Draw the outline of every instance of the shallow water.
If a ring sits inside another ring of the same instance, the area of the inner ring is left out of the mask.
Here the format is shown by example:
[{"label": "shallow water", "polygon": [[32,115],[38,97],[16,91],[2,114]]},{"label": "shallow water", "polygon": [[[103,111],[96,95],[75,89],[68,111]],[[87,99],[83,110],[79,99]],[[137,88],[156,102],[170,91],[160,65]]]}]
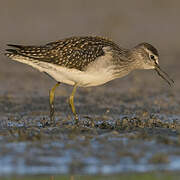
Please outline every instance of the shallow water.
[{"label": "shallow water", "polygon": [[[114,110],[112,114],[110,109],[102,115],[95,114],[91,116],[84,117],[82,113],[79,114],[80,120],[79,125],[75,125],[72,117],[68,110],[64,113],[56,113],[55,124],[49,125],[50,121],[48,115],[48,110],[41,112],[30,112],[35,102],[32,100],[31,105],[28,110],[21,113],[16,113],[22,109],[25,109],[25,103],[21,103],[15,113],[6,113],[1,117],[0,130],[0,175],[13,174],[18,174],[22,175],[29,174],[63,174],[67,173],[90,174],[110,174],[124,172],[148,172],[154,170],[159,170],[180,171],[180,138],[179,134],[180,120],[180,116],[165,112],[166,108],[164,101],[164,113],[150,113],[139,108],[138,112],[132,113],[129,111],[125,114],[119,114]],[[123,102],[120,107],[127,106],[132,102]],[[13,111],[15,102],[11,101],[10,109]],[[79,109],[83,108],[83,103],[79,101]],[[49,100],[41,98],[42,103]],[[137,109],[136,105],[128,108]],[[103,110],[100,105],[98,110],[103,111]],[[122,107],[121,111],[125,111]],[[2,106],[5,101],[2,101]]]}]

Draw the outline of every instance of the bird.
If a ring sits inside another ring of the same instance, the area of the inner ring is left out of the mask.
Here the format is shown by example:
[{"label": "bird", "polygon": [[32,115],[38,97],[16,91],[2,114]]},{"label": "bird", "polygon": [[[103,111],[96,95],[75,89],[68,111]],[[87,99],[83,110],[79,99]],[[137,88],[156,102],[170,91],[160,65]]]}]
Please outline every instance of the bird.
[{"label": "bird", "polygon": [[174,82],[165,71],[162,70],[159,65],[159,54],[157,49],[152,45],[146,42],[141,43],[129,49],[121,47],[113,41],[105,37],[93,36],[76,36],[67,38],[47,43],[44,45],[21,45],[7,44],[10,48],[6,50],[5,55],[11,59],[31,66],[41,72],[43,72],[53,78],[56,82],[55,86],[49,91],[50,117],[52,120],[54,116],[54,103],[55,89],[62,83],[64,83],[73,86],[72,92],[69,98],[69,103],[75,118],[75,122],[78,123],[78,116],[74,104],[74,98],[77,87],[89,87],[101,85],[113,80],[127,75],[131,72],[138,69],[153,69],[171,86]]}]

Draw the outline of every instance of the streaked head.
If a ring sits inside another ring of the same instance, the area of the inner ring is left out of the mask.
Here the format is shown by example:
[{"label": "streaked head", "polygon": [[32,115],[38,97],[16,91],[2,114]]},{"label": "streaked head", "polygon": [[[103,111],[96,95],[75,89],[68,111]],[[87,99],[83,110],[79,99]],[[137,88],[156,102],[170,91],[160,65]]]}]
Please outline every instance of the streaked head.
[{"label": "streaked head", "polygon": [[145,69],[155,69],[156,64],[159,64],[159,55],[157,49],[152,46],[151,44],[146,43],[142,43],[138,45],[134,48],[133,47],[133,51],[135,55],[140,66],[140,68]]},{"label": "streaked head", "polygon": [[136,46],[136,47],[132,49],[133,54],[134,54],[138,65],[140,69],[155,69],[159,76],[162,78],[171,86],[172,82],[173,84],[174,82],[165,71],[162,70],[159,65],[159,54],[156,48],[151,45],[152,44],[146,43],[142,43]]}]

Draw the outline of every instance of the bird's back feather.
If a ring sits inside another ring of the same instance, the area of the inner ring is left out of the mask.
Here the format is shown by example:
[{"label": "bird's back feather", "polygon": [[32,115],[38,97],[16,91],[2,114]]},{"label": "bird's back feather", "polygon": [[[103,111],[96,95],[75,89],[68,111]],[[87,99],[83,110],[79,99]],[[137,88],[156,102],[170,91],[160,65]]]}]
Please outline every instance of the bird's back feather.
[{"label": "bird's back feather", "polygon": [[11,47],[14,49],[7,49],[8,53],[6,53],[6,55],[13,59],[13,57],[17,56],[28,57],[30,61],[32,59],[36,60],[50,63],[58,65],[63,67],[70,68],[74,68],[83,71],[88,65],[90,63],[94,61],[95,61],[98,57],[106,55],[103,49],[105,47],[109,47],[113,50],[120,52],[123,51],[121,48],[112,41],[105,38],[100,37],[96,37],[89,36],[85,37],[73,37],[49,43],[43,46],[29,46],[17,45],[9,44],[7,45]]}]

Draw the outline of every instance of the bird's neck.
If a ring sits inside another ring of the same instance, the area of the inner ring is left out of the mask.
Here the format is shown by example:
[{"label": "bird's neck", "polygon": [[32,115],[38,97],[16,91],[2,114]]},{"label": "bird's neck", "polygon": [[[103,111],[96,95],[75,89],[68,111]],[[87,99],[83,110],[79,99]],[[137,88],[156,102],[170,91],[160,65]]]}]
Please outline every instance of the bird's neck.
[{"label": "bird's neck", "polygon": [[138,45],[137,47],[133,48],[130,50],[128,56],[129,54],[129,58],[127,59],[131,59],[131,68],[134,69],[144,69],[144,65],[143,61],[142,61],[144,57],[143,56],[142,52],[138,47],[137,49]]},{"label": "bird's neck", "polygon": [[128,74],[132,71],[136,69],[140,69],[141,66],[140,62],[136,55],[132,53],[134,52],[130,51],[128,52],[126,52],[126,59],[122,60],[123,59],[119,58],[118,62],[114,68],[114,75],[118,78],[122,77]]}]

